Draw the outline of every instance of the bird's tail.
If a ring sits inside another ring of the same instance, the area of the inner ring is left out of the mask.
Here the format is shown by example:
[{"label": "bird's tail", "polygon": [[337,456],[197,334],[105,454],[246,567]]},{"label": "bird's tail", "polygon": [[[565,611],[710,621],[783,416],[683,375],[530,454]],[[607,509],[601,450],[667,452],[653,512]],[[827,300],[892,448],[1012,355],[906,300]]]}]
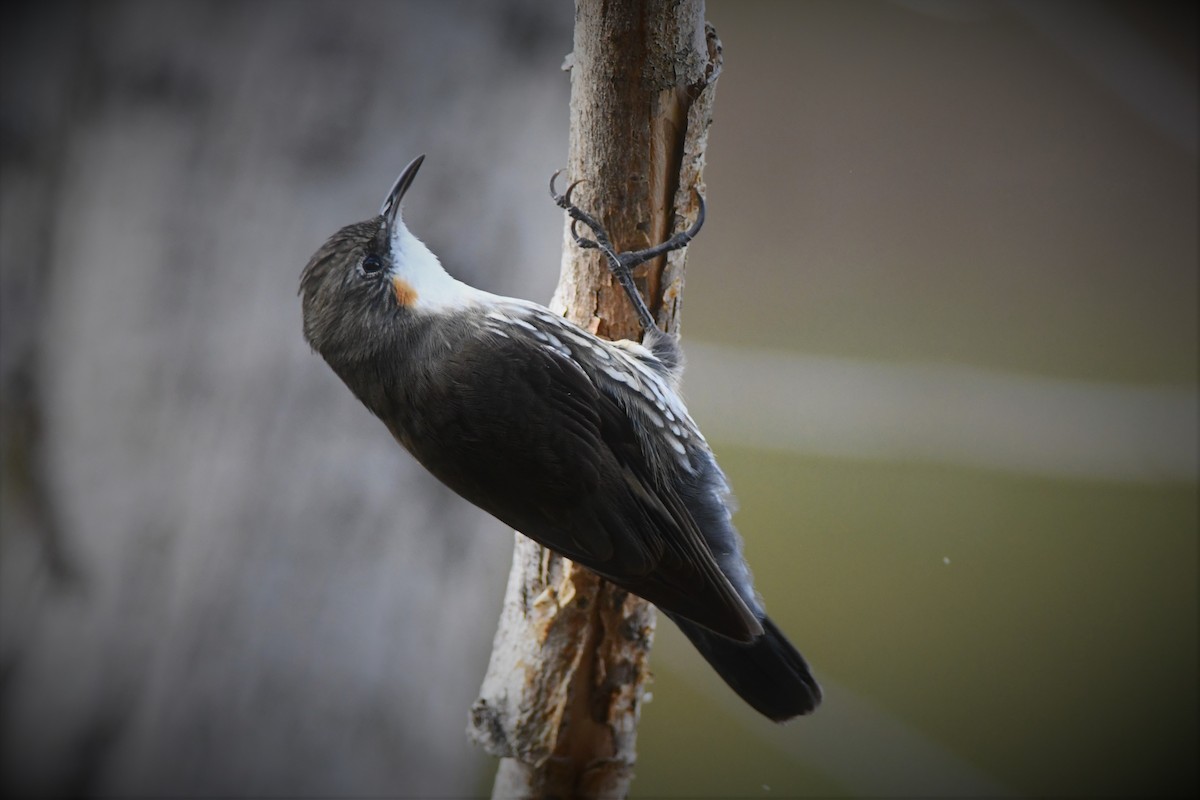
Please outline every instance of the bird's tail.
[{"label": "bird's tail", "polygon": [[752,707],[774,721],[781,722],[813,711],[821,701],[822,693],[805,660],[769,618],[762,617],[764,634],[750,643],[740,643],[712,632],[700,625],[667,612],[670,617],[729,686]]}]

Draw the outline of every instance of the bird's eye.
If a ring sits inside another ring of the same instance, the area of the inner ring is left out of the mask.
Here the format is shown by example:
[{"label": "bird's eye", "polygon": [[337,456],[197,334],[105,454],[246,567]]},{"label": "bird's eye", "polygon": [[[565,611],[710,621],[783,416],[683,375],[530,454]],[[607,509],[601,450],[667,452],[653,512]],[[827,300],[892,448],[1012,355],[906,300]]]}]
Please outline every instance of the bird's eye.
[{"label": "bird's eye", "polygon": [[363,259],[360,265],[361,272],[365,275],[374,275],[379,273],[383,268],[383,261],[377,254],[368,254]]}]

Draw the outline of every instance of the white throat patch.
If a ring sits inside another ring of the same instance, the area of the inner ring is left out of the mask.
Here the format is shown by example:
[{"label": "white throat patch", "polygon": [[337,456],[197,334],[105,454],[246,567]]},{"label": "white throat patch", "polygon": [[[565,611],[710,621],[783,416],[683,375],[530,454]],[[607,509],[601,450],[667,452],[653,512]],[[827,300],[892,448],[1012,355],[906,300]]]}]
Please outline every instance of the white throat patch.
[{"label": "white throat patch", "polygon": [[422,242],[409,231],[398,214],[391,230],[391,277],[398,287],[401,283],[409,289],[407,307],[421,311],[433,311],[464,307],[475,303],[487,294],[453,278],[445,271],[436,255]]}]

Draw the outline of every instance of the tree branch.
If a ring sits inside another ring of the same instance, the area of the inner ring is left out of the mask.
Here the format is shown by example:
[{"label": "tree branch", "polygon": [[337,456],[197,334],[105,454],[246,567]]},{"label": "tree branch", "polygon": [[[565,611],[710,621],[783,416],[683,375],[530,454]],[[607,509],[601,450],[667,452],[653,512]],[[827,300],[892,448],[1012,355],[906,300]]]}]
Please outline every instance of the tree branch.
[{"label": "tree branch", "polygon": [[[656,621],[653,607],[518,534],[505,601],[488,671],[471,715],[469,734],[490,753],[502,758],[493,791],[493,797],[622,797],[627,794],[636,757],[636,727],[648,673],[648,658]],[[586,178],[572,198],[602,221],[619,250],[640,249],[664,240],[697,212],[694,189],[700,189],[716,79],[721,65],[721,47],[714,30],[703,23],[703,0],[577,0],[574,51],[568,60],[572,80],[569,179]],[[561,278],[551,307],[576,323],[607,338],[640,338],[636,316],[597,252],[577,249],[565,226]],[[664,331],[678,331],[686,251],[677,251],[635,270],[639,287]]]}]

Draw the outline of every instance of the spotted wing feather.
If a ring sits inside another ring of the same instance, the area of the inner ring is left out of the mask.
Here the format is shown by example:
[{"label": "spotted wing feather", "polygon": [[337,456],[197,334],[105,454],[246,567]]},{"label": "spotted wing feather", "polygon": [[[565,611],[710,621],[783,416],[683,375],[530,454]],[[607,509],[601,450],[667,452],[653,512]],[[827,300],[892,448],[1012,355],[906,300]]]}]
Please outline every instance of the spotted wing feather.
[{"label": "spotted wing feather", "polygon": [[507,337],[481,335],[465,339],[439,366],[439,373],[418,404],[425,433],[416,439],[413,454],[451,489],[521,532],[659,606],[731,639],[746,641],[761,633],[760,622],[722,571],[679,492],[655,476],[641,436],[625,408],[597,386],[575,360],[533,338],[511,332]]}]

